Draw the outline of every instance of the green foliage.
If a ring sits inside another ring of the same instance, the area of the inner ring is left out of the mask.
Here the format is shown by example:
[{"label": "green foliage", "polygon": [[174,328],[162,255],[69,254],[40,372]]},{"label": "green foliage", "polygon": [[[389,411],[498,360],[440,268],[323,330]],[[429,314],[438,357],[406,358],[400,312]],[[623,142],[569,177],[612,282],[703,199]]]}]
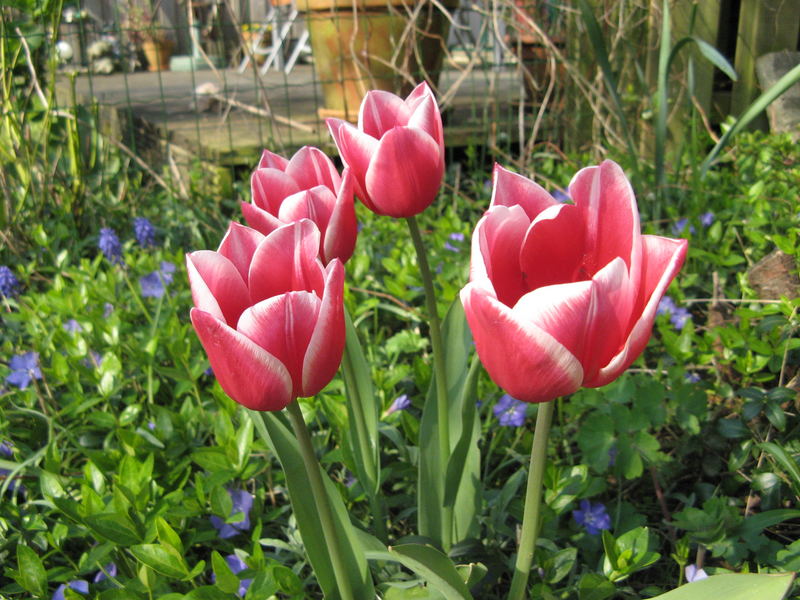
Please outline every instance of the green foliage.
[{"label": "green foliage", "polygon": [[[91,598],[234,598],[245,580],[252,580],[244,598],[315,598],[335,588],[314,516],[290,506],[289,495],[304,475],[285,423],[278,417],[269,425],[272,444],[258,437],[250,415],[228,399],[207,371],[207,361],[187,319],[191,300],[182,266],[184,251],[217,245],[229,206],[216,196],[180,200],[138,168],[117,145],[97,133],[91,108],[62,116],[46,112],[39,99],[28,95],[21,110],[5,111],[0,156],[8,182],[0,263],[9,265],[21,283],[20,295],[1,299],[0,377],[6,380],[11,356],[36,351],[43,376],[24,389],[0,383],[0,441],[11,441],[11,456],[0,455],[0,595],[11,598],[50,597],[58,586],[76,580],[89,581]],[[664,598],[695,598],[717,585],[735,599],[726,571],[770,573],[800,569],[798,534],[800,485],[796,380],[800,366],[797,296],[773,297],[752,282],[747,270],[778,247],[797,265],[800,157],[789,137],[742,134],[705,180],[675,181],[655,221],[655,174],[643,169],[636,186],[647,232],[666,235],[682,217],[691,243],[687,266],[667,293],[690,317],[679,330],[668,313],[656,316],[654,339],[629,373],[605,388],[583,390],[558,403],[545,482],[543,514],[530,591],[531,597],[594,599],[651,597],[682,584],[684,566],[699,562],[713,577],[669,592]],[[358,209],[363,231],[348,269],[347,307],[353,321],[347,346],[352,365],[317,398],[303,402],[339,521],[354,554],[364,554],[356,579],[385,598],[503,598],[515,552],[535,406],[522,427],[501,426],[492,409],[501,393],[471,361],[472,347],[456,295],[468,277],[469,233],[489,201],[485,172],[476,167],[419,219],[437,276],[440,314],[450,311],[445,334],[460,350],[453,361],[452,455],[446,469],[446,489],[416,489],[417,472],[438,468],[429,389],[432,383],[431,351],[416,260],[403,225]],[[443,506],[453,506],[461,521],[449,556],[436,546],[436,524],[421,538],[417,523],[437,520]],[[558,160],[537,156],[537,176],[550,187],[564,187],[584,156]],[[210,519],[231,525],[243,522],[229,490],[252,492],[251,526],[223,539]],[[140,280],[166,261],[177,267],[161,298],[145,297]],[[121,236],[123,265],[110,264],[96,247],[100,226],[114,227]],[[582,500],[607,512],[610,527],[592,534],[574,518]],[[132,239],[131,216],[149,216],[157,228],[158,247],[142,248]],[[779,598],[791,583],[789,577],[748,579],[767,598]],[[406,393],[412,406],[389,414],[393,400]],[[244,570],[234,571],[225,557],[243,560]],[[687,154],[676,167],[703,159]],[[23,138],[48,141],[23,148]],[[387,525],[377,538],[376,519]],[[700,220],[710,210],[713,224]]]}]

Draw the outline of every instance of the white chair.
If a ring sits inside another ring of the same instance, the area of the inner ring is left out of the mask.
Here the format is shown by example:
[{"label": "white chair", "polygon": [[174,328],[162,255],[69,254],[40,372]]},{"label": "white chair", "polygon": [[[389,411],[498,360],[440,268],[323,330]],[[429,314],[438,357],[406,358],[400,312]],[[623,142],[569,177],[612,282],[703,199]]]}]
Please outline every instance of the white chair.
[{"label": "white chair", "polygon": [[[305,26],[291,49],[288,58],[284,61],[284,54],[290,42],[290,35],[299,15],[298,11],[292,2],[292,5],[278,6],[270,5],[267,13],[257,36],[250,42],[250,46],[238,68],[238,72],[244,72],[253,56],[265,56],[265,61],[259,66],[259,74],[264,75],[274,64],[277,69],[281,69],[287,74],[291,72],[301,53],[308,43],[309,34]],[[270,45],[264,44],[269,35]]]}]

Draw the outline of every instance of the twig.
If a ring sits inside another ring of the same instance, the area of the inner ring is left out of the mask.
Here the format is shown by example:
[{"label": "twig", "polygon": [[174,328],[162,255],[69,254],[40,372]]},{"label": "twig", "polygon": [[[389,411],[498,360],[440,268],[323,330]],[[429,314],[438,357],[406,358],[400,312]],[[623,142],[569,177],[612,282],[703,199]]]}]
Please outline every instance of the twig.
[{"label": "twig", "polygon": [[350,290],[356,292],[383,298],[386,299],[399,306],[404,310],[416,318],[420,319],[419,311],[403,302],[397,298],[391,295],[386,293],[353,286],[350,286]]},{"label": "twig", "polygon": [[653,484],[653,487],[663,516],[667,525],[668,534],[673,545],[676,543],[676,537],[674,528],[671,523],[671,514],[666,504],[666,503],[663,491],[658,480],[657,474],[654,466],[650,464],[649,470]]},{"label": "twig", "polygon": [[289,118],[274,114],[270,110],[266,110],[228,97],[219,93],[212,93],[207,96],[225,104],[228,108],[235,107],[255,115],[264,117],[271,118],[278,122],[308,133],[314,132],[314,127],[304,124]]}]

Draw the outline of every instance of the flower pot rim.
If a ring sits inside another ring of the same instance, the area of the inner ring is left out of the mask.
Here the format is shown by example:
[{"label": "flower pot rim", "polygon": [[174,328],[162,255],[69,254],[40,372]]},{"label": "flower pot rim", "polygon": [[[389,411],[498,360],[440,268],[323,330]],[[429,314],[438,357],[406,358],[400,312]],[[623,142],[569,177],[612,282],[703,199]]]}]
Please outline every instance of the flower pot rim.
[{"label": "flower pot rim", "polygon": [[[296,5],[298,10],[302,12],[323,11],[335,9],[343,9],[341,10],[354,9],[359,10],[381,8],[390,6],[399,7],[405,6],[412,7],[418,4],[429,2],[431,0],[297,0]],[[458,5],[458,0],[446,0],[440,4],[449,9],[455,9]]]}]

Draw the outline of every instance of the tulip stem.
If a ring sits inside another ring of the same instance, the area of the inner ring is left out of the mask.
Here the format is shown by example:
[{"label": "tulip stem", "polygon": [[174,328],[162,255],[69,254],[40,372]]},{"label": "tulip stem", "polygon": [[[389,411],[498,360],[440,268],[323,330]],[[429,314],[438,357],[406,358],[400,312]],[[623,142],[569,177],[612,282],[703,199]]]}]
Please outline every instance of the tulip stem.
[{"label": "tulip stem", "polygon": [[[355,442],[358,447],[357,451],[362,458],[367,476],[372,476],[380,481],[380,465],[375,463],[374,454],[370,446],[366,420],[364,412],[363,402],[372,400],[371,398],[365,399],[360,395],[350,350],[346,344],[343,356],[342,367],[346,387],[350,392],[348,407],[352,410],[353,419],[357,434]],[[383,543],[388,543],[388,535],[383,505],[379,496],[379,483],[374,487],[367,481],[363,481],[362,485],[369,501],[373,522],[374,533]]]},{"label": "tulip stem", "polygon": [[[434,286],[420,230],[415,215],[406,219],[417,256],[418,264],[425,292],[426,307],[428,315],[431,344],[433,352],[437,402],[437,415],[440,471],[442,476],[442,494],[444,494],[445,480],[450,453],[448,385],[446,373],[445,356]],[[449,551],[452,541],[453,519],[453,506],[442,506],[442,545],[445,551]]]},{"label": "tulip stem", "polygon": [[549,431],[553,413],[555,400],[539,404],[532,446],[521,534],[516,562],[510,590],[507,600],[520,600],[524,599],[539,529],[539,518],[542,493],[542,483],[546,460],[546,454]]},{"label": "tulip stem", "polygon": [[300,451],[310,483],[322,527],[322,531],[328,550],[337,584],[342,600],[354,600],[351,583],[348,577],[343,561],[340,542],[331,507],[322,476],[321,469],[314,450],[310,433],[306,425],[298,401],[293,401],[286,407],[293,430],[298,441]]}]

